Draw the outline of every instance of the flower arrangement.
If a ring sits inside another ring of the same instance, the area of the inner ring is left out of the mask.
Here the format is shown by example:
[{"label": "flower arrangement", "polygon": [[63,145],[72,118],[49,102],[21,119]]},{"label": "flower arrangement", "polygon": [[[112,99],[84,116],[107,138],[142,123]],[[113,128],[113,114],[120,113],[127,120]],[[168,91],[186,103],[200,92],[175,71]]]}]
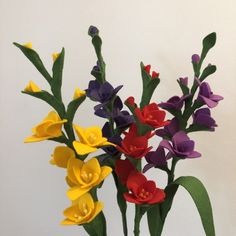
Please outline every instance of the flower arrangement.
[{"label": "flower arrangement", "polygon": [[[65,52],[63,47],[62,52],[53,54],[52,75],[47,71],[37,52],[33,49],[31,42],[24,45],[14,43],[32,63],[49,84],[51,91],[42,90],[31,80],[22,93],[44,100],[54,109],[41,122],[32,129],[32,135],[24,139],[26,143],[49,140],[61,143],[53,150],[51,164],[66,170],[66,181],[68,185],[67,196],[71,203],[69,207],[64,210],[64,219],[60,224],[65,225],[81,225],[90,236],[106,236],[106,221],[103,212],[103,203],[99,201],[97,194],[108,175],[112,174],[117,192],[117,201],[121,214],[123,225],[123,234],[128,236],[128,225],[126,215],[127,203],[133,204],[135,209],[134,224],[134,235],[138,236],[140,232],[140,222],[143,216],[146,215],[151,236],[160,236],[167,216],[177,191],[180,185],[188,191],[198,209],[204,230],[207,236],[214,236],[215,232],[211,204],[206,190],[202,183],[197,178],[190,176],[175,177],[175,169],[178,162],[187,159],[194,159],[202,156],[195,148],[194,142],[189,136],[192,132],[203,131],[214,131],[217,125],[210,112],[224,97],[214,94],[205,79],[216,71],[216,66],[209,64],[202,70],[203,62],[210,49],[216,44],[216,33],[211,33],[203,39],[203,47],[200,56],[196,53],[192,57],[192,62],[194,73],[193,81],[191,87],[188,77],[177,79],[182,95],[172,97],[165,102],[158,103],[151,101],[154,92],[160,81],[160,75],[155,71],[151,71],[151,66],[141,63],[141,72],[143,88],[140,103],[133,97],[128,97],[123,103],[118,93],[122,86],[113,87],[106,79],[106,66],[101,51],[102,41],[99,35],[99,30],[92,25],[87,33],[91,36],[97,59],[97,64],[92,68],[91,75],[95,77],[84,91],[76,87],[72,101],[66,107],[63,101],[61,92],[64,58]],[[85,128],[73,123],[75,114],[86,98],[96,102],[94,109],[94,114],[107,120],[102,128],[95,126]],[[145,173],[151,168],[167,173],[167,186],[162,190],[155,181],[146,178]],[[158,136],[162,139],[155,149],[148,144],[150,139],[154,139]],[[94,154],[99,148],[104,152],[99,155]],[[170,113],[172,118],[167,121],[166,112]],[[123,108],[125,103],[127,109]]]}]

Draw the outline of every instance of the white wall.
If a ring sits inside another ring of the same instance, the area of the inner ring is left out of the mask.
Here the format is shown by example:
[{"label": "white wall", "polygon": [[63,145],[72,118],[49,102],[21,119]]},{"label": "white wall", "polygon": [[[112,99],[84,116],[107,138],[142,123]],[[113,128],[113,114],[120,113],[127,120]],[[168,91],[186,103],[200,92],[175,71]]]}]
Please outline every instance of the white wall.
[{"label": "white wall", "polygon": [[[199,133],[192,136],[196,141],[196,149],[203,154],[202,159],[182,161],[177,168],[177,175],[192,175],[200,178],[207,188],[213,204],[217,236],[236,236],[236,195],[235,182],[236,178],[235,161],[236,73],[236,3],[232,0],[219,1],[207,0],[191,1],[187,0],[171,1],[146,0],[114,1],[102,0],[98,1],[66,0],[23,0],[19,1],[9,0],[0,0],[0,105],[1,109],[0,126],[1,133],[0,166],[0,236],[40,236],[85,235],[81,227],[59,227],[63,209],[70,204],[65,195],[67,187],[64,181],[65,171],[53,167],[48,164],[52,150],[56,144],[51,142],[42,142],[38,144],[23,144],[23,138],[30,134],[31,127],[41,120],[50,109],[46,104],[20,93],[31,78],[41,87],[47,89],[46,84],[39,74],[12,43],[14,41],[21,43],[32,41],[48,68],[52,65],[51,54],[65,46],[66,52],[63,92],[66,102],[70,99],[76,85],[84,89],[91,78],[90,71],[96,59],[87,32],[88,26],[92,24],[99,26],[104,43],[103,52],[107,65],[107,74],[110,82],[115,85],[125,84],[120,94],[123,99],[130,95],[139,96],[141,91],[141,81],[139,67],[139,62],[149,63],[160,72],[162,81],[153,99],[157,102],[164,101],[174,94],[181,94],[175,80],[180,76],[192,76],[190,58],[193,53],[200,52],[202,37],[215,30],[218,37],[216,46],[206,60],[219,66],[217,73],[209,79],[215,93],[223,95],[226,99],[212,112],[219,126],[214,133]],[[163,234],[165,236],[203,236],[204,234],[197,211],[191,199],[184,190],[180,190],[176,197],[172,211],[169,216]],[[121,236],[121,224],[117,207],[115,207],[115,194],[110,177],[100,192],[101,199],[106,202],[105,211],[108,223],[108,235]],[[82,106],[77,116],[76,122],[84,126],[95,124],[102,125],[103,120],[92,116],[93,104],[87,101],[88,105]],[[163,177],[153,171],[149,173],[149,178],[159,176],[160,187],[165,183]],[[129,214],[129,223],[132,231],[133,208],[130,203]],[[149,235],[144,221],[141,235]]]}]

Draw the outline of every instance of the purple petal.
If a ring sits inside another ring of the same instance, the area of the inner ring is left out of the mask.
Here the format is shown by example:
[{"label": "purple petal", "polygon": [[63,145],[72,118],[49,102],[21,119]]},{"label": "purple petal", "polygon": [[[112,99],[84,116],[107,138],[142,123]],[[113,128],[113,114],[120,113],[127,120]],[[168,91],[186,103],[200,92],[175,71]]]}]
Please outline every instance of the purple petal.
[{"label": "purple petal", "polygon": [[196,158],[201,157],[201,153],[197,152],[198,151],[194,151],[190,153],[188,157],[189,158]]},{"label": "purple petal", "polygon": [[212,100],[206,97],[202,96],[200,96],[200,97],[209,108],[213,108],[217,106],[218,102]]},{"label": "purple petal", "polygon": [[174,145],[174,148],[178,147],[179,144],[185,141],[188,141],[189,139],[189,138],[185,132],[184,131],[180,131],[178,132],[173,136],[172,141]]},{"label": "purple petal", "polygon": [[167,140],[163,140],[160,142],[160,146],[167,149],[172,153],[174,153],[174,152],[173,148]]},{"label": "purple petal", "polygon": [[190,140],[182,142],[178,145],[178,146],[177,148],[179,152],[183,153],[192,152],[194,149],[194,141]]},{"label": "purple petal", "polygon": [[147,172],[150,168],[154,167],[154,165],[152,164],[146,164],[143,169],[143,173]]}]

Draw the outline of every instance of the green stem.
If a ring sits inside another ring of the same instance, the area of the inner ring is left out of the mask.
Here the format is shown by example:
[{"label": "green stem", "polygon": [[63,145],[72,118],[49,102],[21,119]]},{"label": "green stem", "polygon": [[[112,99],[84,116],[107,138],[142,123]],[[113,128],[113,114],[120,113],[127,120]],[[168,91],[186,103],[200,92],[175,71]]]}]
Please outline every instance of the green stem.
[{"label": "green stem", "polygon": [[170,172],[168,174],[168,185],[174,181],[174,180],[175,174],[174,176],[175,168],[177,163],[180,159],[177,157],[173,157],[172,159],[172,163]]},{"label": "green stem", "polygon": [[134,227],[134,236],[139,236],[140,234],[140,224],[141,218],[140,205],[137,205],[136,203],[135,208],[135,212]]}]

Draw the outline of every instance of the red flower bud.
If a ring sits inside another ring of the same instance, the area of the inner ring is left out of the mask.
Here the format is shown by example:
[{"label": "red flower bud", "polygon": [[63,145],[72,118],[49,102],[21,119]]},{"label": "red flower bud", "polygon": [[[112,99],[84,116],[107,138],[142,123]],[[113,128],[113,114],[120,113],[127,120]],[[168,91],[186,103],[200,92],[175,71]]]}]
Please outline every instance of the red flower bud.
[{"label": "red flower bud", "polygon": [[144,65],[144,69],[149,75],[150,73],[151,65],[146,65],[145,67]]},{"label": "red flower bud", "polygon": [[131,106],[135,106],[135,101],[134,97],[131,96],[127,98],[125,102],[127,104]]},{"label": "red flower bud", "polygon": [[137,108],[135,110],[135,114],[141,123],[143,123],[151,126],[155,128],[158,128],[169,124],[169,121],[164,121],[166,113],[165,111],[159,109],[158,105],[156,103],[152,103],[148,105],[146,105],[143,109]]},{"label": "red flower bud", "polygon": [[152,73],[152,78],[159,78],[159,73],[158,73],[154,71]]}]

